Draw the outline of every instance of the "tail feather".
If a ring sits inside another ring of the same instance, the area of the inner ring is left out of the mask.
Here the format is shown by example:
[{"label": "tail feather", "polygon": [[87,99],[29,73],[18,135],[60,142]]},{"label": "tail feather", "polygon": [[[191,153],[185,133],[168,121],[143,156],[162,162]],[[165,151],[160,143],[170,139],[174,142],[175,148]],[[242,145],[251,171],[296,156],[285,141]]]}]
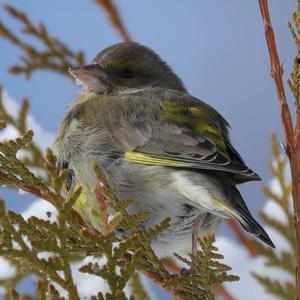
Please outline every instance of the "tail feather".
[{"label": "tail feather", "polygon": [[239,222],[244,229],[248,232],[254,235],[259,239],[265,243],[269,246],[273,248],[275,248],[275,246],[268,234],[266,232],[256,220],[250,215],[250,219],[248,215],[245,219],[242,215],[243,221],[238,220],[240,221]]},{"label": "tail feather", "polygon": [[254,235],[269,246],[273,248],[275,248],[274,244],[269,236],[259,223],[254,219],[247,207],[241,195],[237,189],[235,187],[234,196],[234,207],[236,211],[240,217],[238,220],[242,227],[248,232]]}]

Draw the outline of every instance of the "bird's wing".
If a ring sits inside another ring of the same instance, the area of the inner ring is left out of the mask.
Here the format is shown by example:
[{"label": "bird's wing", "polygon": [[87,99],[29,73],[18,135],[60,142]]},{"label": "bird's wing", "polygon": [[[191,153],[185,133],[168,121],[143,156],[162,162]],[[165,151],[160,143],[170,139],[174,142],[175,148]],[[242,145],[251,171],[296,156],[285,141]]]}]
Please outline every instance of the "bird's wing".
[{"label": "bird's wing", "polygon": [[140,113],[138,124],[135,129],[128,129],[128,135],[134,130],[138,128],[152,128],[143,137],[143,143],[138,145],[133,149],[125,153],[124,159],[130,162],[149,165],[157,165],[170,167],[199,169],[224,171],[232,173],[236,183],[240,183],[253,180],[260,180],[259,176],[246,166],[242,158],[230,143],[228,135],[228,124],[222,116],[210,106],[199,100],[190,96],[185,95],[181,97],[176,97],[171,100],[163,100],[160,104],[160,109],[156,109],[144,114],[148,117],[142,118]]}]

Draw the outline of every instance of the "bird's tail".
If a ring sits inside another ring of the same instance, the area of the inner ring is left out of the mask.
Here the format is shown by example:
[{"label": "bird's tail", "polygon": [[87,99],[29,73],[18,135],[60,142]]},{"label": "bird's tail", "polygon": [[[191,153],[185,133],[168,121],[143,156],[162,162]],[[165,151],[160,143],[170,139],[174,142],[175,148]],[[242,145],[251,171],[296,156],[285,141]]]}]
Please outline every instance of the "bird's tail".
[{"label": "bird's tail", "polygon": [[240,193],[237,188],[234,188],[232,196],[233,196],[234,203],[233,205],[235,210],[239,216],[238,221],[245,230],[250,233],[254,235],[269,246],[273,248],[275,248],[275,246],[269,236],[259,223],[254,219],[247,207]]}]

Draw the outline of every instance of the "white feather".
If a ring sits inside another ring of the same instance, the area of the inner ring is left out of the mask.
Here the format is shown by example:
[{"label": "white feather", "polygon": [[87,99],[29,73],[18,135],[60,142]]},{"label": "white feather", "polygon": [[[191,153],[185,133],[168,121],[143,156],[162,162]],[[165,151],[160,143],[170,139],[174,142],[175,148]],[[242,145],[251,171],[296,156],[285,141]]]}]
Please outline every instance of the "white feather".
[{"label": "white feather", "polygon": [[198,184],[200,183],[195,184],[192,179],[185,176],[185,172],[180,171],[172,173],[172,176],[174,180],[174,183],[179,193],[181,194],[192,202],[194,206],[199,207],[197,208],[203,209],[215,215],[222,217],[228,217],[228,215],[222,206],[221,207],[215,199],[218,198],[211,192],[207,186],[202,186]]}]

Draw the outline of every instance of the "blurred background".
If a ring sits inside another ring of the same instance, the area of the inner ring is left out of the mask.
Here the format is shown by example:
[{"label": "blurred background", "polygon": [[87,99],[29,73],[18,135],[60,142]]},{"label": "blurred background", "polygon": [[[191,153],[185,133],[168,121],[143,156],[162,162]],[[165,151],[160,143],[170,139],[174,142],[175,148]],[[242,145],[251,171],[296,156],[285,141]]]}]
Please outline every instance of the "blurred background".
[{"label": "blurred background", "polygon": [[[261,185],[270,182],[270,175],[267,168],[267,163],[270,158],[270,132],[277,132],[280,141],[282,134],[275,91],[269,72],[269,60],[264,37],[261,18],[257,1],[224,0],[212,1],[191,0],[187,1],[157,0],[123,0],[114,2],[132,39],[153,49],[167,62],[182,79],[190,93],[213,106],[228,120],[232,128],[231,135],[234,145],[251,168],[261,175],[263,183],[248,183],[240,187],[246,201],[253,214],[258,217],[258,211],[264,204],[265,198],[261,191]],[[14,0],[6,1],[0,0],[0,4],[10,4],[21,10],[25,11],[34,23],[41,21],[46,25],[49,33],[63,41],[73,50],[83,50],[89,62],[99,51],[108,46],[121,41],[121,38],[109,22],[104,12],[92,1],[76,1],[68,0],[36,1],[32,0],[22,1]],[[68,105],[81,89],[64,76],[44,71],[33,72],[30,80],[6,72],[8,67],[19,61],[21,50],[0,38],[0,83],[8,94],[18,103],[25,95],[30,101],[30,115],[48,132],[55,133]],[[274,29],[276,33],[278,50],[285,70],[285,80],[289,74],[295,50],[287,25],[296,4],[293,0],[277,1],[273,0],[269,2]],[[8,208],[18,211],[22,211],[31,204],[32,198],[26,195],[21,200],[12,192],[1,189],[0,196],[7,199]],[[0,8],[0,20],[17,33],[20,25]],[[223,226],[220,230],[225,237],[231,233]],[[37,47],[42,46],[28,37],[28,41]]]}]

